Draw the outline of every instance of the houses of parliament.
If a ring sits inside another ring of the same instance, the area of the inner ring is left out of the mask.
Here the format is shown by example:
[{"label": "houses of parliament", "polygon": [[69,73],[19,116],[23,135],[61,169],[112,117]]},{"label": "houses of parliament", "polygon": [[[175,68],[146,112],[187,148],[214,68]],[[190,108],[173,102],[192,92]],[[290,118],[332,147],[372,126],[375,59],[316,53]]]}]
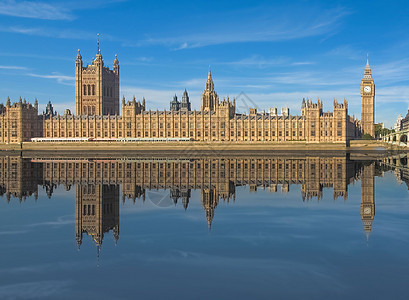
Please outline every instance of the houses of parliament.
[{"label": "houses of parliament", "polygon": [[62,114],[56,114],[50,102],[43,113],[39,115],[37,99],[33,105],[20,98],[17,102],[12,103],[10,99],[0,106],[0,143],[15,144],[32,141],[33,138],[43,138],[57,142],[88,138],[93,140],[138,139],[188,139],[192,141],[210,141],[250,142],[254,141],[271,142],[300,141],[315,143],[325,142],[346,143],[352,139],[360,138],[364,134],[374,135],[374,109],[375,87],[368,61],[361,82],[361,121],[348,115],[348,104],[346,100],[340,102],[333,100],[332,112],[324,112],[322,99],[315,102],[303,99],[301,105],[301,115],[291,115],[287,112],[279,115],[273,110],[268,113],[260,112],[255,108],[251,108],[247,114],[236,113],[236,99],[220,99],[216,92],[210,68],[201,99],[200,110],[192,110],[188,93],[185,89],[181,102],[175,97],[170,103],[170,110],[149,110],[145,98],[140,101],[122,98],[120,103],[120,68],[118,58],[114,60],[112,70],[105,65],[100,49],[90,65],[85,66],[79,50],[75,62],[75,88],[76,110],[75,114],[67,110]]}]

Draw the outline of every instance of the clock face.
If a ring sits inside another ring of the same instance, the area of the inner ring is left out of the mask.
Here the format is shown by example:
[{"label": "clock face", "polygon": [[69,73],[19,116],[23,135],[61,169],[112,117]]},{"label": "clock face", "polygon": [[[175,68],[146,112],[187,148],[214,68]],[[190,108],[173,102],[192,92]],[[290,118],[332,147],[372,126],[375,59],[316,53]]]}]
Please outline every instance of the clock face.
[{"label": "clock face", "polygon": [[371,208],[369,207],[365,207],[364,210],[364,214],[370,214],[371,212]]},{"label": "clock face", "polygon": [[365,86],[364,88],[364,92],[368,93],[371,92],[371,86]]}]

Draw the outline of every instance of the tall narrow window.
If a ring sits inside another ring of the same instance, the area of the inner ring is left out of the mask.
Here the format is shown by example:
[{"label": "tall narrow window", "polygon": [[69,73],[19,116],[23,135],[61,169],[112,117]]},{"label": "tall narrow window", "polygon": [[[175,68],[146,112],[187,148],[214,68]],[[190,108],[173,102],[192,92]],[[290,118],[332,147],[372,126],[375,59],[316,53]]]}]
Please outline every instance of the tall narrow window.
[{"label": "tall narrow window", "polygon": [[92,85],[92,95],[95,95],[95,85]]},{"label": "tall narrow window", "polygon": [[88,95],[91,95],[91,87],[92,86],[88,85]]},{"label": "tall narrow window", "polygon": [[83,94],[86,95],[87,95],[87,89],[86,85],[83,85]]}]

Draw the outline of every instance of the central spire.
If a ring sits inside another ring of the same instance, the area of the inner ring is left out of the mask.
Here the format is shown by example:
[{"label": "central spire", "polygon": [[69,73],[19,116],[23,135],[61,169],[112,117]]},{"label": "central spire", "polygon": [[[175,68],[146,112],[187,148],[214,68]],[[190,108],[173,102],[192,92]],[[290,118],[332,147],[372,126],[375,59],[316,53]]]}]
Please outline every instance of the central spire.
[{"label": "central spire", "polygon": [[370,69],[369,60],[369,56],[367,53],[367,63],[365,69]]},{"label": "central spire", "polygon": [[209,69],[208,78],[206,84],[206,90],[211,91],[215,90],[214,89],[214,86],[211,74],[211,69],[209,65]]},{"label": "central spire", "polygon": [[99,36],[99,32],[97,35],[97,52],[99,55],[100,51],[100,45]]},{"label": "central spire", "polygon": [[372,79],[371,70],[371,68],[369,64],[369,57],[367,53],[367,61],[364,72],[364,79]]}]

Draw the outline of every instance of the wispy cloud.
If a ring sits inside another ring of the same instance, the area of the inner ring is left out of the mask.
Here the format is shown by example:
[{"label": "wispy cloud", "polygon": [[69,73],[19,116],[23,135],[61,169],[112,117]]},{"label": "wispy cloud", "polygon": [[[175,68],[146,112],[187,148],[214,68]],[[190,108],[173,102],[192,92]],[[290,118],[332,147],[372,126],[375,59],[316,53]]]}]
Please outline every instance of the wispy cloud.
[{"label": "wispy cloud", "polygon": [[376,71],[374,75],[382,82],[395,82],[409,81],[409,57],[404,59],[398,60],[382,64],[375,67]]},{"label": "wispy cloud", "polygon": [[289,12],[290,8],[285,11],[276,10],[274,14],[270,12],[267,17],[265,13],[266,8],[249,11],[244,11],[226,16],[223,16],[223,26],[216,22],[203,22],[203,27],[188,29],[192,32],[187,32],[182,35],[177,35],[165,37],[150,37],[135,44],[135,46],[154,44],[166,45],[175,50],[202,47],[206,46],[232,43],[253,42],[265,42],[290,40],[322,35],[330,32],[334,30],[342,18],[349,13],[346,9],[340,8],[324,11],[320,11],[320,18],[309,18],[305,15],[316,15],[312,10],[307,14],[303,10],[293,11]]},{"label": "wispy cloud", "polygon": [[356,49],[350,45],[343,45],[335,48],[331,50],[324,54],[324,55],[334,57],[340,57],[353,60],[362,60],[367,57],[366,56],[365,52],[362,50]]},{"label": "wispy cloud", "polygon": [[310,65],[315,64],[315,62],[309,61],[302,61],[300,62],[294,62],[290,64],[293,66],[297,66]]},{"label": "wispy cloud", "polygon": [[[30,53],[7,52],[6,52],[0,52],[0,56],[7,57],[16,57],[31,58],[35,58],[37,61],[38,59],[45,60],[57,60],[68,61],[72,62],[73,58],[74,57],[68,57],[48,55],[42,55]],[[18,66],[21,69],[26,67],[22,67]],[[8,66],[3,66],[6,67]]]},{"label": "wispy cloud", "polygon": [[0,14],[3,15],[18,17],[39,19],[52,20],[70,20],[75,19],[70,10],[57,4],[51,4],[43,2],[31,1],[22,1],[8,0],[0,1]]},{"label": "wispy cloud", "polygon": [[29,231],[23,230],[13,230],[9,231],[0,231],[0,235],[11,235],[24,234],[28,232]]},{"label": "wispy cloud", "polygon": [[141,57],[132,57],[132,59],[126,61],[121,61],[121,65],[130,65],[128,66],[137,65],[152,65],[152,63],[154,60],[154,58],[153,57],[149,57],[143,56]]},{"label": "wispy cloud", "polygon": [[22,66],[10,66],[0,65],[0,69],[11,70],[27,70],[27,68]]},{"label": "wispy cloud", "polygon": [[29,299],[54,297],[60,296],[65,293],[73,282],[69,281],[57,280],[50,280],[48,281],[39,281],[19,283],[12,284],[8,284],[0,286],[0,298],[7,299]]},{"label": "wispy cloud", "polygon": [[[35,36],[47,37],[63,39],[88,40],[96,39],[96,33],[88,32],[89,31],[70,29],[65,28],[59,29],[60,28],[37,27],[27,27],[19,25],[7,26],[0,26],[0,32],[13,33]],[[112,41],[116,40],[116,38],[108,34],[103,34],[104,40],[108,41]]]},{"label": "wispy cloud", "polygon": [[281,65],[289,62],[289,59],[284,57],[270,58],[264,58],[263,56],[257,55],[253,55],[253,56],[236,61],[228,62],[224,64],[226,64],[236,66],[249,66],[253,67],[256,66],[260,68],[272,66],[277,65]]},{"label": "wispy cloud", "polygon": [[75,77],[73,76],[62,75],[57,73],[53,73],[49,75],[36,74],[32,73],[28,73],[27,76],[39,78],[49,79],[53,79],[57,80],[58,83],[68,85],[74,85],[74,83]]},{"label": "wispy cloud", "polygon": [[48,221],[37,223],[35,223],[28,225],[29,227],[44,226],[62,226],[74,223],[74,219],[72,215],[68,215],[66,216],[61,216],[56,219],[57,220],[52,221]]},{"label": "wispy cloud", "polygon": [[405,104],[405,102],[407,107],[409,104],[409,87],[405,85],[406,86],[397,86],[387,87],[377,88],[376,91],[376,103],[382,103],[386,104],[395,103],[401,103]]}]

